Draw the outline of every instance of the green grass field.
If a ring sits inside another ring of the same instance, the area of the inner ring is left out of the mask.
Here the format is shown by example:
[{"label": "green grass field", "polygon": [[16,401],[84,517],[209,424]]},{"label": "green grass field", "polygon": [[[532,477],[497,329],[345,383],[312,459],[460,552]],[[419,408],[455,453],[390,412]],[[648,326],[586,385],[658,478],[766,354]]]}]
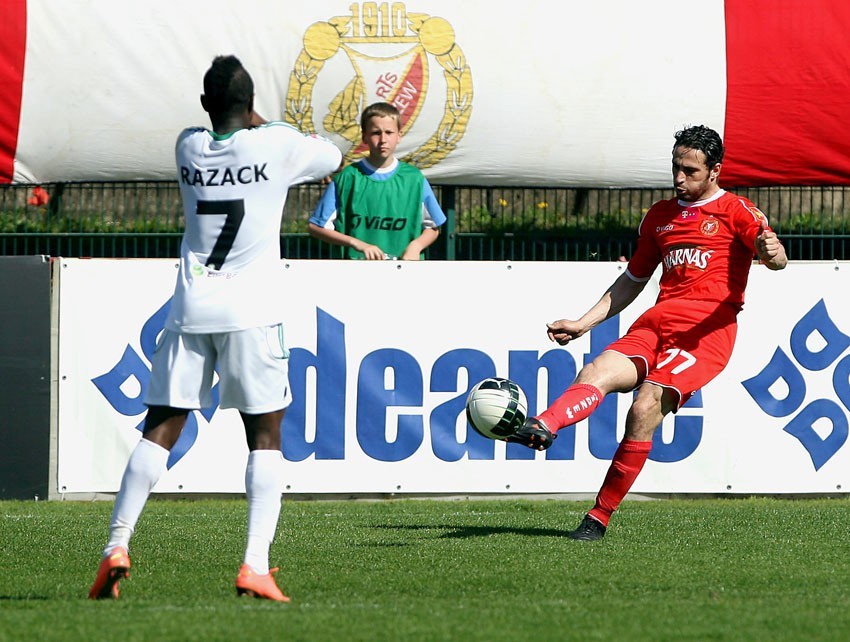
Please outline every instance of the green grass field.
[{"label": "green grass field", "polygon": [[850,499],[787,500],[759,499],[626,501],[603,542],[572,542],[562,532],[577,523],[588,503],[556,500],[396,500],[373,502],[285,501],[271,563],[280,566],[279,583],[294,601],[289,606],[236,596],[232,586],[244,547],[245,502],[237,500],[170,500],[155,498],[143,514],[131,550],[134,567],[118,601],[93,602],[86,599],[106,535],[111,502],[0,502],[0,641],[107,640],[126,641],[361,640],[672,640],[846,640],[850,638]]}]

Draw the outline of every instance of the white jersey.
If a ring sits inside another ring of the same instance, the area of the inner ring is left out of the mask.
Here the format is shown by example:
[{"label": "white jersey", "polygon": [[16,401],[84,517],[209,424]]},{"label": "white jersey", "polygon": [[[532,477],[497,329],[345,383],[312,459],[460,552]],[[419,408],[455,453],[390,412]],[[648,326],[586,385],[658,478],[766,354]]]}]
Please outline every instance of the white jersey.
[{"label": "white jersey", "polygon": [[282,321],[286,294],[281,284],[280,225],[289,186],[328,176],[340,166],[341,152],[327,139],[303,134],[289,125],[276,122],[222,136],[202,128],[188,128],[179,135],[176,146],[176,162],[184,210],[185,228],[176,287],[165,328],[186,333],[207,333],[224,332],[277,324]]}]

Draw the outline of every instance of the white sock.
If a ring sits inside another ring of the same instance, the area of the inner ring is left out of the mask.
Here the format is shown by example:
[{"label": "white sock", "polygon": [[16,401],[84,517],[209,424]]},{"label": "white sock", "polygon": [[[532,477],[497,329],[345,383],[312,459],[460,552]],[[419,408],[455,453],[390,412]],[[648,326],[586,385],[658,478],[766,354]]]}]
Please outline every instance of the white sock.
[{"label": "white sock", "polygon": [[281,507],[281,497],[283,486],[283,461],[282,452],[275,450],[256,450],[249,453],[245,479],[246,491],[248,502],[248,521],[247,544],[243,563],[249,564],[258,575],[269,574],[269,549],[277,528]]},{"label": "white sock", "polygon": [[125,469],[120,489],[116,498],[110,524],[109,538],[103,556],[108,555],[117,545],[127,549],[137,521],[152,489],[166,469],[169,451],[161,446],[142,438],[133,451]]}]

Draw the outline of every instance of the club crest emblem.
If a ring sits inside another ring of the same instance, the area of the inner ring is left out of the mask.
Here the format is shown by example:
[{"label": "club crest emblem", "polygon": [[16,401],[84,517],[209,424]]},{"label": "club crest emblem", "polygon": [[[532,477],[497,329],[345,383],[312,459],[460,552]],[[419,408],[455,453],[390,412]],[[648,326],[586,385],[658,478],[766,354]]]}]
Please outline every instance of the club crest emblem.
[{"label": "club crest emblem", "polygon": [[408,11],[404,3],[363,2],[350,5],[351,15],[338,16],[310,25],[303,35],[303,48],[291,72],[283,119],[302,131],[325,135],[337,142],[345,153],[346,163],[366,156],[367,150],[361,141],[359,116],[367,105],[380,101],[392,103],[401,113],[403,139],[399,149],[401,159],[423,169],[437,164],[455,149],[465,132],[472,109],[473,88],[471,71],[451,25],[446,19]]},{"label": "club crest emblem", "polygon": [[706,219],[700,223],[700,229],[701,233],[708,236],[712,236],[716,234],[719,230],[719,222],[715,219]]}]

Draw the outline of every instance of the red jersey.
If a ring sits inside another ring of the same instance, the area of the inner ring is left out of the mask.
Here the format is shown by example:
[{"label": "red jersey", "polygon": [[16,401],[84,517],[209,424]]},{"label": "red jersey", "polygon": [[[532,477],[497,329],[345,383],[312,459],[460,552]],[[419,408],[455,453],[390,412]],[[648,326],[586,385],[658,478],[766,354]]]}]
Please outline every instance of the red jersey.
[{"label": "red jersey", "polygon": [[751,264],[755,255],[754,242],[760,231],[760,221],[767,218],[749,199],[721,190],[709,199],[691,203],[673,199],[661,201],[653,205],[641,221],[637,248],[628,265],[627,274],[635,281],[647,281],[659,264],[663,266],[658,301],[674,299],[726,302],[740,309],[744,301],[744,294]]}]

